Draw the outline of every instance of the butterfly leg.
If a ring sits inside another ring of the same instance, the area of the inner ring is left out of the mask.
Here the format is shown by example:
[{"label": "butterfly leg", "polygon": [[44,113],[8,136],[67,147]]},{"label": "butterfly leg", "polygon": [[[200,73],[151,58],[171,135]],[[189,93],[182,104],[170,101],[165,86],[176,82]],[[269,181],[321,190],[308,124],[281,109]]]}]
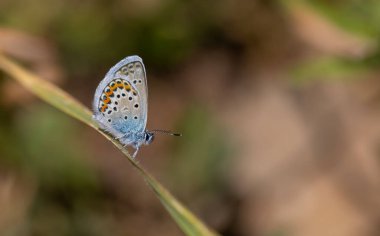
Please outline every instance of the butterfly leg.
[{"label": "butterfly leg", "polygon": [[135,146],[135,151],[132,156],[132,159],[135,159],[139,150],[139,146]]},{"label": "butterfly leg", "polygon": [[120,134],[122,135],[114,136],[113,135],[113,139],[116,140],[121,141],[121,139],[123,139],[129,135],[127,134]]}]

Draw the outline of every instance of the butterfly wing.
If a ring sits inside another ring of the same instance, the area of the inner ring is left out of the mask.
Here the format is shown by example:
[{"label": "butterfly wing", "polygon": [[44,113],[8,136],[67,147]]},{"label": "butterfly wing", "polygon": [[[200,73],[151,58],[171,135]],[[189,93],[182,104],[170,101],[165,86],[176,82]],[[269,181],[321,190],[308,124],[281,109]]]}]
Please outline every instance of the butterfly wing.
[{"label": "butterfly wing", "polygon": [[131,56],[122,60],[109,70],[104,79],[101,81],[96,90],[93,105],[94,113],[94,117],[99,123],[101,127],[116,137],[119,138],[129,133],[141,133],[145,131],[147,120],[147,85],[145,69],[141,58],[137,56]]}]

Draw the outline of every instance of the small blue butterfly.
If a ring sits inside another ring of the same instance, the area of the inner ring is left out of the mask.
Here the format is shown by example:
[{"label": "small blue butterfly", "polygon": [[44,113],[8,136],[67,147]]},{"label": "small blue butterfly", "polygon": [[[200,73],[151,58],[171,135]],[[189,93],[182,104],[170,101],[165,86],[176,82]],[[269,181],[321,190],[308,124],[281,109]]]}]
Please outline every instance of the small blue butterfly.
[{"label": "small blue butterfly", "polygon": [[145,68],[141,58],[138,56],[129,56],[119,62],[109,70],[105,77],[99,84],[96,90],[93,103],[93,108],[94,112],[93,119],[100,124],[100,128],[111,134],[125,146],[129,145],[136,149],[132,157],[135,158],[141,145],[148,145],[153,141],[155,133],[159,132],[177,136],[180,136],[180,134],[162,130],[156,130],[150,131],[146,130],[147,116],[147,106],[148,92]]}]

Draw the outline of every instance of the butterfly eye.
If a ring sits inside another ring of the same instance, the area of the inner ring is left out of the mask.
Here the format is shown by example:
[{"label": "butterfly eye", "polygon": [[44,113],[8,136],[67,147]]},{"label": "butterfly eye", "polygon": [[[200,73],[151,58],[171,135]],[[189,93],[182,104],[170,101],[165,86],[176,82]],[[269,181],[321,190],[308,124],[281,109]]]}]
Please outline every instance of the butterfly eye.
[{"label": "butterfly eye", "polygon": [[148,144],[152,143],[154,139],[154,134],[149,132],[146,132],[145,135],[145,143]]}]

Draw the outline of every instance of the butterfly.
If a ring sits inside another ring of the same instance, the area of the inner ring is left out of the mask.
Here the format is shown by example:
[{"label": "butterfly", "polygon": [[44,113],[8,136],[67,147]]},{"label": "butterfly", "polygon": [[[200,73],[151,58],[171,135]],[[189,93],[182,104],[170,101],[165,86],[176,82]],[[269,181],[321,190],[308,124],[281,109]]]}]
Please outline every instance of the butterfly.
[{"label": "butterfly", "polygon": [[135,150],[131,158],[135,158],[141,145],[149,145],[154,139],[156,133],[163,133],[181,137],[181,134],[163,130],[154,130],[150,131],[146,130],[148,105],[148,94],[147,79],[144,65],[142,59],[138,56],[130,56],[123,59],[110,69],[104,78],[99,84],[95,92],[93,103],[93,119],[98,123],[100,128],[110,134],[116,139],[120,141],[125,146],[132,146]]}]

